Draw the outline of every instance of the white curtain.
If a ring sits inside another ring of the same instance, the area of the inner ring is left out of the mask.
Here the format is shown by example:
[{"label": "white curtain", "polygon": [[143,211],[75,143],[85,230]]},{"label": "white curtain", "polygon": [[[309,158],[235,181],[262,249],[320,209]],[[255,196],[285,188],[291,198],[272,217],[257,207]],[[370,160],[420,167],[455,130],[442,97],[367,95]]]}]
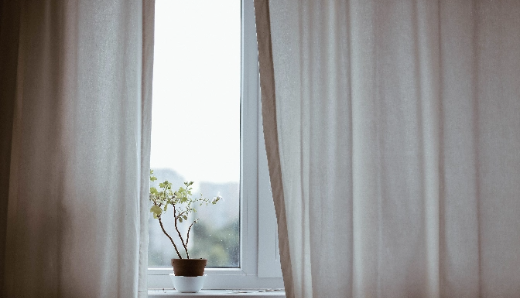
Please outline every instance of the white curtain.
[{"label": "white curtain", "polygon": [[147,205],[150,134],[154,0],[95,0],[0,1],[0,80],[1,103],[0,158],[0,281],[2,297],[129,297],[146,296],[147,244]]},{"label": "white curtain", "polygon": [[273,192],[278,219],[282,268],[288,297],[520,297],[520,1],[417,0],[257,1],[256,6],[264,127]]}]

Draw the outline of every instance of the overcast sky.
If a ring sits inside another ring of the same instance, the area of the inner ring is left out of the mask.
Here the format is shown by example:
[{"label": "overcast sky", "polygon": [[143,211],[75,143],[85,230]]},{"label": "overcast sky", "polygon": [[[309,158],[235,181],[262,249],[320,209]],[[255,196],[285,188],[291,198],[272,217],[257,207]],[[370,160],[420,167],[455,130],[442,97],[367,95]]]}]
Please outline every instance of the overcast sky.
[{"label": "overcast sky", "polygon": [[172,168],[187,180],[219,182],[238,181],[240,172],[240,0],[189,0],[156,0],[155,44],[153,94],[153,114],[151,168]]}]

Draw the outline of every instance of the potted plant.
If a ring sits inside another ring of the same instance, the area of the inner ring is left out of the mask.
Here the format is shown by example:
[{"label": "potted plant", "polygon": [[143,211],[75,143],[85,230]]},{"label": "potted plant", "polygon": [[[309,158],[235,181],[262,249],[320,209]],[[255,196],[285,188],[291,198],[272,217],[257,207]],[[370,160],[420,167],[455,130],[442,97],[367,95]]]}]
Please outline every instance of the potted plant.
[{"label": "potted plant", "polygon": [[[155,187],[150,186],[150,194],[149,198],[152,203],[150,210],[153,213],[153,217],[158,220],[163,233],[168,237],[171,242],[178,257],[171,260],[174,272],[172,278],[175,288],[181,292],[198,292],[202,286],[201,282],[204,280],[204,269],[208,259],[194,259],[190,258],[188,247],[191,229],[198,219],[193,220],[189,226],[187,232],[184,236],[180,229],[179,224],[189,221],[189,215],[196,212],[196,207],[210,204],[214,205],[221,199],[220,195],[210,200],[211,199],[204,198],[201,193],[200,197],[193,197],[192,192],[193,181],[187,182],[177,190],[172,189],[172,183],[165,181],[159,184],[159,190]],[[162,217],[169,209],[174,218],[174,227],[181,245],[180,249],[163,225]],[[158,179],[153,175],[153,170],[150,170],[150,181],[153,182]],[[180,253],[183,249],[185,257]]]}]

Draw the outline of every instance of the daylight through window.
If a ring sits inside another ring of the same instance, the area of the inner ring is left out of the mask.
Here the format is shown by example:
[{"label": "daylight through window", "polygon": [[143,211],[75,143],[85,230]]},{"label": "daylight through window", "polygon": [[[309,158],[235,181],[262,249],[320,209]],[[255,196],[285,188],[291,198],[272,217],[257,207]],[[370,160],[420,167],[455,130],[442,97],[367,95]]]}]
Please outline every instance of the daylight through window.
[{"label": "daylight through window", "polygon": [[[169,180],[176,189],[185,181],[194,181],[194,193],[210,198],[219,195],[224,199],[215,206],[200,207],[191,219],[200,218],[193,228],[189,243],[190,257],[195,258],[203,257],[208,259],[208,267],[240,267],[240,186],[240,91],[241,35],[240,1],[190,1],[156,0],[155,48],[153,86],[153,110],[151,167],[159,181]],[[163,233],[158,222],[150,214],[149,225],[149,267],[170,267],[170,259],[176,255],[169,240]],[[172,235],[176,235],[172,214],[163,216],[164,228]],[[188,224],[183,223],[182,231],[187,232]]]}]

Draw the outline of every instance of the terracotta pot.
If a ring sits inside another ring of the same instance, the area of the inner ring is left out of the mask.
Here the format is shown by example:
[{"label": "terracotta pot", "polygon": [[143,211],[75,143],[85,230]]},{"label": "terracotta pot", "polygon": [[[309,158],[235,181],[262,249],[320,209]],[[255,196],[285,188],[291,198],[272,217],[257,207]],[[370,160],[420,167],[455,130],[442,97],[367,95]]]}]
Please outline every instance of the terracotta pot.
[{"label": "terracotta pot", "polygon": [[207,263],[207,259],[171,259],[171,264],[172,264],[175,276],[204,276],[204,269]]}]

